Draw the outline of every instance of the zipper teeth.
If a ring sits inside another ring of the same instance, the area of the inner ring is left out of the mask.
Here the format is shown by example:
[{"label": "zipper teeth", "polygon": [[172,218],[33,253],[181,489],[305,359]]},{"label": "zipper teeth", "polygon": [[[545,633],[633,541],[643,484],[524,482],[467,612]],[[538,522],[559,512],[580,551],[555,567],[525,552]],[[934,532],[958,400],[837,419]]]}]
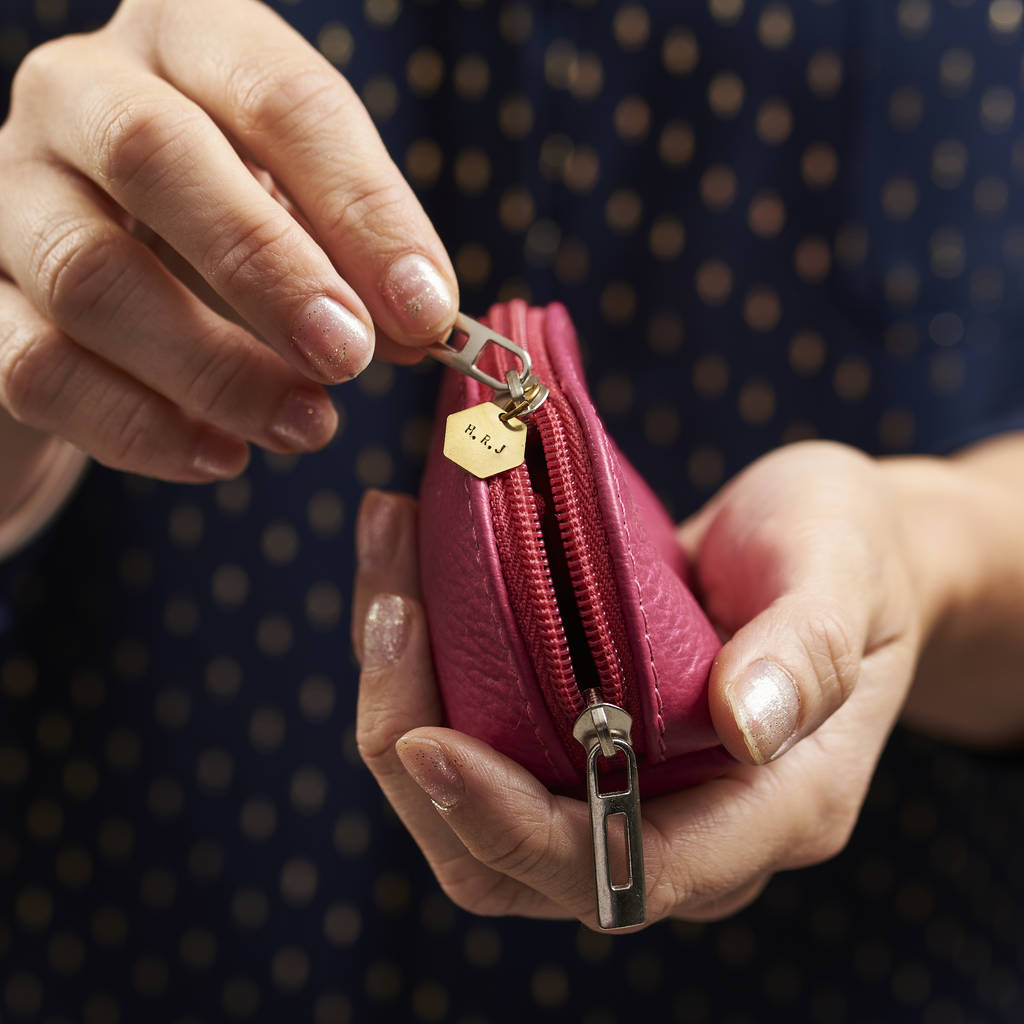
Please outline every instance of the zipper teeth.
[{"label": "zipper teeth", "polygon": [[589,459],[585,451],[580,450],[581,438],[566,423],[575,424],[571,410],[563,408],[564,398],[559,395],[546,403],[537,413],[560,532],[568,563],[573,587],[591,654],[601,683],[603,700],[622,705],[623,701],[623,671],[620,663],[624,628],[616,631],[607,612],[617,598],[608,560],[594,556],[605,547]]}]

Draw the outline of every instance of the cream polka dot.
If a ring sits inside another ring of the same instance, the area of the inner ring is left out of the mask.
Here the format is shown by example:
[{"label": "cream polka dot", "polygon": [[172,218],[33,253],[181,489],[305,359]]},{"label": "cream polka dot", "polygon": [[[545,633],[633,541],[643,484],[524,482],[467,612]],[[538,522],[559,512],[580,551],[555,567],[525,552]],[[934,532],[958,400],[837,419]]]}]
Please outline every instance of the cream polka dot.
[{"label": "cream polka dot", "polygon": [[933,149],[932,156],[931,176],[936,185],[942,188],[951,189],[959,185],[965,174],[968,156],[966,147],[957,139],[948,139],[937,144]]},{"label": "cream polka dot", "polygon": [[576,284],[587,278],[590,266],[589,252],[585,244],[577,239],[568,239],[561,244],[555,259],[555,273],[561,283],[568,284]]},{"label": "cream polka dot", "polygon": [[774,290],[764,286],[760,286],[751,290],[747,295],[744,301],[743,312],[744,320],[751,329],[760,332],[772,330],[777,324],[781,315],[781,304],[777,294]]},{"label": "cream polka dot", "polygon": [[786,213],[784,205],[778,194],[772,191],[761,191],[753,198],[748,209],[748,224],[753,233],[763,238],[773,237],[780,232],[785,223]]},{"label": "cream polka dot", "polygon": [[318,879],[317,867],[312,861],[302,858],[292,858],[285,863],[281,871],[280,884],[282,897],[287,904],[294,907],[307,905],[312,899],[316,891]]},{"label": "cream polka dot", "polygon": [[454,256],[454,263],[456,272],[459,278],[465,285],[478,287],[485,283],[491,272],[491,260],[489,251],[482,245],[476,242],[469,242],[459,248]]},{"label": "cream polka dot", "polygon": [[685,122],[671,121],[665,125],[659,139],[658,151],[660,159],[667,165],[675,167],[683,166],[690,162],[693,156],[695,148],[695,138],[692,128]]},{"label": "cream polka dot", "polygon": [[744,0],[709,0],[709,9],[714,19],[724,24],[733,24],[738,20],[744,10]]},{"label": "cream polka dot", "polygon": [[382,29],[390,27],[396,20],[401,10],[401,0],[364,0],[363,7],[365,18],[371,26]]},{"label": "cream polka dot", "polygon": [[261,536],[261,550],[265,559],[274,564],[283,565],[292,562],[297,554],[299,545],[297,531],[289,524],[280,522],[272,524],[265,529]]},{"label": "cream polka dot", "polygon": [[68,796],[80,800],[88,799],[95,793],[98,786],[98,772],[92,763],[84,759],[75,758],[66,764],[63,773],[63,783],[64,789]]},{"label": "cream polka dot", "polygon": [[546,1009],[565,1005],[569,997],[569,984],[567,975],[562,968],[554,966],[545,966],[537,969],[530,978],[530,990],[534,1000],[538,1005]]},{"label": "cream polka dot", "polygon": [[933,317],[929,324],[929,335],[935,344],[945,347],[950,347],[961,341],[964,335],[964,324],[962,318],[954,312],[944,312]]},{"label": "cream polka dot", "polygon": [[68,0],[34,0],[33,7],[36,17],[43,25],[58,26],[67,21],[68,7]]},{"label": "cream polka dot", "polygon": [[698,359],[694,365],[692,376],[694,391],[701,397],[707,399],[715,399],[721,396],[727,388],[730,375],[729,363],[722,356],[714,354],[708,354]]},{"label": "cream polka dot", "polygon": [[738,405],[739,414],[744,421],[753,425],[762,425],[766,423],[774,416],[776,403],[774,388],[769,381],[755,379],[747,382],[741,389],[739,396]]},{"label": "cream polka dot", "polygon": [[423,97],[428,97],[437,91],[444,77],[444,63],[440,54],[431,47],[422,47],[415,50],[407,60],[405,70],[407,83],[414,94]]},{"label": "cream polka dot", "polygon": [[639,195],[631,190],[622,189],[612,193],[606,204],[605,211],[606,220],[612,229],[619,232],[628,232],[634,230],[639,223],[643,212],[643,205]]},{"label": "cream polka dot", "polygon": [[152,868],[145,872],[140,881],[140,896],[143,902],[149,907],[156,910],[164,910],[172,906],[176,895],[177,888],[175,880],[167,870],[160,868]]},{"label": "cream polka dot", "polygon": [[736,176],[731,167],[724,165],[716,165],[709,168],[701,178],[699,187],[702,199],[709,208],[716,211],[726,210],[731,204],[736,194]]},{"label": "cream polka dot", "polygon": [[989,89],[982,95],[980,103],[980,117],[983,128],[990,133],[1004,133],[1012,126],[1015,115],[1016,98],[1013,92],[1008,88],[1001,86],[996,86]]},{"label": "cream polka dot", "polygon": [[770,145],[779,145],[788,138],[792,131],[793,119],[789,106],[780,98],[771,98],[764,101],[759,108],[756,117],[756,131],[759,139],[763,142]]},{"label": "cream polka dot", "polygon": [[456,63],[453,74],[453,80],[456,93],[463,99],[476,101],[481,99],[487,91],[490,83],[490,73],[489,66],[483,57],[478,54],[468,54],[461,57]]},{"label": "cream polka dot", "polygon": [[871,383],[871,372],[870,367],[864,359],[854,356],[848,356],[841,361],[836,368],[833,377],[833,385],[837,395],[842,400],[848,402],[860,401],[868,393]]},{"label": "cream polka dot", "polygon": [[939,395],[950,395],[960,390],[964,383],[965,369],[963,359],[957,354],[953,352],[939,352],[932,358],[929,369],[929,381],[932,391]]},{"label": "cream polka dot", "polygon": [[745,87],[739,76],[732,72],[724,72],[714,75],[708,86],[708,102],[712,112],[721,118],[730,119],[738,115],[742,107],[745,94]]},{"label": "cream polka dot", "polygon": [[600,305],[601,313],[607,321],[617,324],[629,322],[633,318],[636,308],[636,293],[632,285],[623,281],[611,281],[602,291],[600,297]]},{"label": "cream polka dot", "polygon": [[250,741],[257,750],[263,752],[269,752],[277,749],[283,740],[285,729],[285,719],[277,709],[268,707],[255,710],[251,717],[249,728]]},{"label": "cream polka dot", "polygon": [[302,813],[311,814],[319,811],[323,805],[327,792],[327,783],[324,774],[317,768],[313,766],[304,766],[294,773],[291,780],[290,797],[293,806]]},{"label": "cream polka dot", "polygon": [[141,740],[136,733],[128,729],[119,729],[111,731],[108,735],[105,746],[105,754],[108,765],[113,769],[122,772],[128,772],[134,769],[138,764],[141,752]]},{"label": "cream polka dot", "polygon": [[263,841],[269,838],[276,830],[277,820],[277,814],[275,806],[269,799],[253,797],[244,802],[241,809],[239,820],[241,830],[247,839],[254,841]]},{"label": "cream polka dot", "polygon": [[869,238],[866,229],[861,225],[853,223],[848,223],[843,225],[837,230],[834,247],[837,262],[848,269],[863,263],[867,255]]},{"label": "cream polka dot", "polygon": [[166,820],[177,816],[181,811],[185,799],[181,788],[175,780],[167,777],[162,777],[153,781],[149,789],[147,797],[147,804],[151,813],[157,818]]},{"label": "cream polka dot", "polygon": [[423,188],[429,188],[435,184],[440,174],[443,164],[443,154],[441,148],[431,139],[420,139],[412,142],[406,151],[405,158],[405,173],[414,185]]},{"label": "cream polka dot", "polygon": [[505,5],[501,8],[499,16],[499,30],[506,41],[513,44],[522,44],[531,36],[533,25],[533,17],[532,12],[528,4],[523,2],[513,2]]},{"label": "cream polka dot", "polygon": [[901,34],[908,38],[917,38],[924,34],[930,27],[932,18],[931,0],[900,0],[897,9],[897,19]]},{"label": "cream polka dot", "polygon": [[216,485],[215,493],[217,505],[224,514],[234,516],[242,515],[248,509],[251,499],[251,483],[245,476],[222,482]]},{"label": "cream polka dot", "polygon": [[573,76],[569,87],[572,94],[577,100],[586,101],[594,99],[601,93],[604,82],[604,72],[603,65],[598,55],[593,53],[583,53],[578,55]]},{"label": "cream polka dot", "polygon": [[721,305],[728,297],[732,289],[732,272],[728,265],[720,260],[708,260],[698,267],[696,278],[696,286],[699,297],[708,305]]},{"label": "cream polka dot", "polygon": [[360,450],[357,456],[355,469],[357,478],[365,487],[385,487],[391,479],[394,470],[393,459],[389,451],[381,446],[373,445],[367,445]]},{"label": "cream polka dot", "polygon": [[923,115],[924,105],[924,99],[920,90],[912,86],[906,86],[893,91],[889,99],[889,121],[895,129],[901,131],[911,131],[919,125]]},{"label": "cream polka dot", "polygon": [[916,326],[909,322],[897,322],[889,326],[884,333],[885,347],[890,354],[900,357],[907,357],[914,354],[920,346]]},{"label": "cream polka dot", "polygon": [[919,275],[915,267],[909,264],[900,264],[887,271],[884,277],[884,288],[886,300],[889,304],[895,307],[905,308],[911,306],[916,302],[919,291],[920,280]]},{"label": "cream polka dot", "polygon": [[975,66],[975,61],[972,52],[962,48],[954,47],[944,52],[940,58],[939,71],[939,79],[943,91],[952,96],[960,96],[968,91],[972,83]]},{"label": "cream polka dot", "polygon": [[651,116],[649,105],[641,96],[625,96],[615,107],[613,115],[614,126],[617,134],[624,142],[636,142],[644,138],[649,132]]},{"label": "cream polka dot", "polygon": [[324,935],[332,944],[342,946],[351,946],[356,942],[360,935],[362,928],[362,919],[359,910],[350,904],[345,903],[333,905],[326,910],[324,921]]},{"label": "cream polka dot", "polygon": [[826,99],[834,95],[842,84],[843,74],[842,60],[833,49],[822,49],[813,54],[807,66],[807,83],[812,92],[820,98]]},{"label": "cream polka dot", "polygon": [[228,752],[219,748],[211,748],[200,754],[197,760],[196,775],[200,787],[209,794],[221,794],[229,788],[234,774],[234,760]]},{"label": "cream polka dot", "polygon": [[792,40],[794,32],[794,20],[790,8],[785,3],[770,3],[762,11],[758,21],[758,37],[763,46],[770,49],[781,49],[787,46]]},{"label": "cream polka dot", "polygon": [[667,216],[657,218],[650,229],[649,238],[649,246],[653,255],[658,259],[666,261],[676,259],[682,251],[685,243],[685,231],[681,222],[674,217]]},{"label": "cream polka dot", "polygon": [[838,159],[834,149],[826,143],[816,143],[805,150],[801,160],[801,173],[804,180],[812,189],[823,189],[832,184],[838,171]]},{"label": "cream polka dot", "polygon": [[64,848],[59,852],[55,860],[55,871],[57,879],[64,885],[70,888],[80,888],[89,883],[93,874],[93,862],[89,853],[83,846],[73,845]]},{"label": "cream polka dot", "polygon": [[292,625],[284,615],[266,615],[259,620],[256,633],[256,645],[260,652],[269,656],[281,656],[291,649],[293,641],[293,632]]},{"label": "cream polka dot", "polygon": [[1015,34],[1020,30],[1024,11],[1024,4],[1019,0],[992,0],[989,6],[988,14],[990,27],[996,35],[1007,36]]},{"label": "cream polka dot", "polygon": [[382,75],[376,75],[369,78],[364,85],[362,91],[362,98],[367,110],[376,121],[386,120],[393,116],[398,106],[399,96],[396,84],[390,77]]},{"label": "cream polka dot", "polygon": [[908,409],[894,408],[885,411],[880,418],[878,426],[878,435],[880,443],[888,450],[893,451],[907,450],[912,446],[915,435],[915,417]]},{"label": "cream polka dot", "polygon": [[929,244],[931,267],[934,274],[942,279],[951,279],[962,273],[965,265],[965,242],[961,232],[953,228],[942,228],[932,234]]},{"label": "cream polka dot", "polygon": [[644,420],[644,435],[651,444],[663,447],[672,445],[678,438],[680,431],[680,424],[678,412],[674,408],[666,406],[657,406],[647,411]]},{"label": "cream polka dot", "polygon": [[674,312],[656,313],[651,319],[648,326],[647,341],[651,350],[661,355],[672,355],[682,346],[684,338],[684,329],[682,321]]},{"label": "cream polka dot", "polygon": [[340,68],[345,67],[351,59],[354,49],[354,42],[351,31],[340,22],[328,22],[321,29],[317,37],[317,47],[331,63]]},{"label": "cream polka dot", "polygon": [[556,39],[548,46],[544,56],[544,74],[548,85],[555,89],[568,89],[574,76],[577,57],[576,47],[571,41],[564,39]]},{"label": "cream polka dot", "polygon": [[309,974],[309,962],[308,955],[298,946],[287,946],[278,950],[274,955],[271,961],[271,977],[276,987],[285,991],[294,991],[300,989],[306,984]]},{"label": "cream polka dot", "polygon": [[825,355],[825,342],[820,333],[810,330],[806,330],[798,333],[791,338],[788,351],[789,363],[794,372],[801,376],[810,376],[820,371],[824,363]]},{"label": "cream polka dot", "polygon": [[979,307],[994,307],[1002,301],[1005,293],[1005,278],[1001,269],[993,267],[980,267],[972,273],[970,280],[970,299],[972,304]]},{"label": "cream polka dot", "polygon": [[992,176],[986,176],[978,181],[975,186],[973,196],[975,209],[981,214],[987,216],[996,216],[1004,212],[1009,202],[1009,189],[1005,181],[1000,178]]},{"label": "cream polka dot", "polygon": [[340,530],[344,521],[344,504],[339,494],[332,490],[321,490],[316,492],[311,496],[307,505],[307,519],[310,527],[316,534],[322,537],[328,537],[336,535]]},{"label": "cream polka dot", "polygon": [[362,393],[370,397],[380,397],[386,394],[392,389],[395,373],[394,368],[391,364],[375,359],[356,379],[356,385]]},{"label": "cream polka dot", "polygon": [[314,1015],[313,1024],[351,1024],[352,1018],[351,1000],[341,992],[326,992],[319,995],[314,1005]]},{"label": "cream polka dot", "polygon": [[217,952],[217,939],[210,931],[200,928],[190,928],[182,934],[179,944],[179,955],[182,962],[188,967],[194,970],[203,970],[208,969],[215,963]]},{"label": "cream polka dot", "polygon": [[39,745],[42,749],[52,752],[57,752],[65,748],[71,740],[72,732],[71,723],[67,717],[58,713],[50,713],[42,716],[37,723],[36,734]]},{"label": "cream polka dot", "polygon": [[491,170],[490,159],[482,149],[469,148],[459,152],[454,165],[454,175],[457,187],[463,192],[469,195],[476,195],[485,190],[491,178]]},{"label": "cream polka dot", "polygon": [[257,889],[248,888],[237,890],[232,899],[231,910],[234,920],[242,927],[248,929],[256,929],[264,925],[269,915],[269,903],[264,893]]},{"label": "cream polka dot", "polygon": [[797,275],[803,280],[809,282],[820,282],[827,276],[831,265],[831,253],[829,245],[825,239],[818,237],[809,237],[801,240],[796,247],[794,254],[794,265]]},{"label": "cream polka dot", "polygon": [[168,530],[170,538],[177,546],[185,548],[194,548],[203,537],[204,523],[202,512],[197,506],[183,502],[173,508],[169,516]]},{"label": "cream polka dot", "polygon": [[626,51],[636,51],[643,48],[647,42],[650,30],[650,20],[647,11],[641,6],[637,4],[628,4],[619,8],[613,19],[613,34],[618,45]]},{"label": "cream polka dot", "polygon": [[0,672],[0,683],[6,695],[13,698],[25,697],[32,693],[36,686],[38,675],[36,664],[30,658],[14,657],[6,660]]},{"label": "cream polka dot", "polygon": [[915,180],[901,176],[888,179],[882,189],[882,206],[888,218],[898,221],[903,221],[909,218],[916,211],[918,203],[918,189]]},{"label": "cream polka dot", "polygon": [[353,812],[338,818],[333,831],[333,841],[334,847],[339,854],[348,857],[356,857],[361,855],[369,848],[370,834],[370,825],[365,816],[357,812]]},{"label": "cream polka dot", "polygon": [[18,892],[14,902],[15,914],[20,925],[26,930],[32,932],[38,932],[46,929],[53,917],[53,899],[50,891],[38,886],[28,886]]},{"label": "cream polka dot", "polygon": [[699,63],[699,47],[695,36],[689,29],[676,27],[671,29],[666,33],[662,45],[662,60],[665,67],[668,72],[675,75],[687,75],[693,72]]},{"label": "cream polka dot", "polygon": [[600,164],[598,156],[595,150],[588,146],[581,145],[575,147],[565,163],[563,173],[566,185],[574,191],[582,193],[590,191],[597,183],[600,172]]},{"label": "cream polka dot", "polygon": [[720,483],[724,473],[724,462],[721,452],[716,448],[709,446],[698,446],[692,451],[687,464],[689,478],[692,484],[701,491],[709,491],[713,489]]}]

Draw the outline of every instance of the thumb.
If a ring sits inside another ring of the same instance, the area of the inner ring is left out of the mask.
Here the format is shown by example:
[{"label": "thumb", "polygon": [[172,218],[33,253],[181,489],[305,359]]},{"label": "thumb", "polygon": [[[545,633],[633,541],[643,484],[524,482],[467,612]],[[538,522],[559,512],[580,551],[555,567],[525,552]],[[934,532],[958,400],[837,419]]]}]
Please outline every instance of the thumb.
[{"label": "thumb", "polygon": [[815,590],[784,593],[744,626],[722,648],[713,667],[708,688],[711,717],[723,745],[737,760],[760,765],[778,756],[819,727],[850,696],[856,684],[866,644],[868,624],[865,618],[831,597]]}]

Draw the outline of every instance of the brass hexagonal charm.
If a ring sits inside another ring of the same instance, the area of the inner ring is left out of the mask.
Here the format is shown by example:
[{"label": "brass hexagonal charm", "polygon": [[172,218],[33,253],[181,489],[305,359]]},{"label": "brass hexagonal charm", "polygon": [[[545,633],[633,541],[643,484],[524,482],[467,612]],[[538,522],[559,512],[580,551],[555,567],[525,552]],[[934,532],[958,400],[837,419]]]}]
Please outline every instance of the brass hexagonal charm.
[{"label": "brass hexagonal charm", "polygon": [[502,409],[490,401],[447,416],[443,453],[446,457],[481,480],[518,466],[524,461],[527,430],[525,424],[516,418],[510,418],[507,424],[500,419]]}]

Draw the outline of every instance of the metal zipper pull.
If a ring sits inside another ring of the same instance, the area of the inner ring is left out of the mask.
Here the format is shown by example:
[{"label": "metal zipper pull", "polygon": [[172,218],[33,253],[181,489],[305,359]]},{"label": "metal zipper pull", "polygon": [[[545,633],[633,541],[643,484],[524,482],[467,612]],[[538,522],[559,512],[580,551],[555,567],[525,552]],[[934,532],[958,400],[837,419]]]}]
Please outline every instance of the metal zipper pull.
[{"label": "metal zipper pull", "polygon": [[[588,706],[576,721],[572,734],[587,752],[586,781],[592,830],[598,924],[603,929],[617,929],[643,924],[646,920],[646,901],[637,764],[630,737],[632,717],[618,705],[602,702],[596,690],[587,692]],[[624,881],[615,885],[611,879],[608,827],[609,819],[616,814],[623,815],[628,876]],[[622,752],[626,762],[626,787],[623,791],[600,793],[597,766],[598,756],[611,758]]]},{"label": "metal zipper pull", "polygon": [[[492,400],[452,414],[447,418],[444,442],[444,456],[479,478],[484,479],[521,465],[525,458],[526,426],[522,419],[536,411],[550,393],[533,372],[529,353],[516,343],[459,312],[452,335],[465,334],[466,342],[458,349],[448,341],[428,346],[424,351],[432,357],[490,387],[495,392]],[[522,365],[520,370],[508,370],[503,381],[480,369],[477,363],[484,348],[490,342],[512,352]]]}]

